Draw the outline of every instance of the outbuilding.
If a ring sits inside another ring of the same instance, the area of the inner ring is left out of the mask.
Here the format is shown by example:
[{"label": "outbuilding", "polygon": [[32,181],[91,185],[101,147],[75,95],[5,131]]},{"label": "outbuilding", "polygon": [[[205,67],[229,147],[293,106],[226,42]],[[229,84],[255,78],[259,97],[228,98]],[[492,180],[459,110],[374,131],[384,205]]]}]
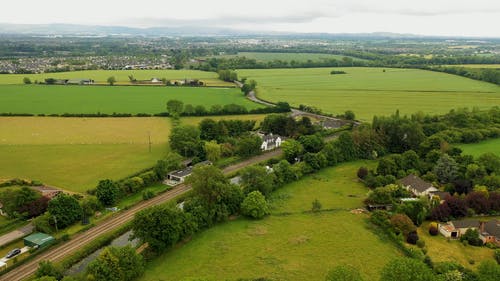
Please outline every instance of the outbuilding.
[{"label": "outbuilding", "polygon": [[28,236],[23,239],[24,241],[24,245],[29,247],[36,248],[42,248],[47,246],[55,242],[55,241],[54,237],[44,233],[35,233],[33,234]]}]

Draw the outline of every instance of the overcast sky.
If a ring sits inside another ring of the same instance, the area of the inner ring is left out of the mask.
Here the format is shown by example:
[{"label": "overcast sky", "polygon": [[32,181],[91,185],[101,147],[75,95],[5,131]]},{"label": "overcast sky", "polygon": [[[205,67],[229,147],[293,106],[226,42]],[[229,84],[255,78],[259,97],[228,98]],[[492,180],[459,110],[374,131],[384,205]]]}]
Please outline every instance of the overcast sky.
[{"label": "overcast sky", "polygon": [[431,35],[473,36],[500,37],[500,0],[298,0],[174,0],[143,0],[137,1],[115,0],[1,0],[0,23],[62,23],[104,25],[119,25],[137,27],[199,25],[259,31],[324,32],[333,33],[389,32]]}]

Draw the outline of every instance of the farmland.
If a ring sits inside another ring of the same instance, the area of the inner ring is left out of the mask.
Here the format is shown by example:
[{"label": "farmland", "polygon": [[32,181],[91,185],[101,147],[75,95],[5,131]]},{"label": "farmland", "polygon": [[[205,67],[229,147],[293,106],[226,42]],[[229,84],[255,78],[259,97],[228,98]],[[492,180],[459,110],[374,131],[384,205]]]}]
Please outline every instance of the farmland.
[{"label": "farmland", "polygon": [[234,86],[234,84],[221,81],[217,79],[217,74],[214,72],[207,72],[192,70],[88,70],[84,71],[51,73],[35,74],[0,74],[0,85],[5,84],[23,84],[23,78],[26,77],[30,78],[32,82],[43,82],[45,78],[66,79],[93,79],[97,83],[106,83],[108,77],[114,76],[116,78],[117,84],[130,84],[129,76],[131,75],[138,80],[149,80],[153,78],[165,78],[170,80],[198,79],[207,83],[207,86]]},{"label": "farmland", "polygon": [[482,154],[490,152],[500,156],[500,138],[495,138],[497,139],[492,139],[483,141],[478,143],[468,144],[462,144],[458,147],[462,149],[464,154],[468,154],[472,155],[476,157],[481,155]]},{"label": "farmland", "polygon": [[[312,53],[276,53],[272,52],[268,53],[264,52],[240,52],[235,55],[226,55],[220,56],[225,58],[232,57],[245,57],[249,59],[254,59],[258,61],[267,62],[275,60],[288,61],[294,60],[298,62],[305,62],[309,60],[314,61],[328,60],[331,59],[341,60],[346,56],[330,54]],[[356,58],[350,57],[354,60],[364,60],[362,59]]]},{"label": "farmland", "polygon": [[[356,181],[356,170],[360,165],[373,166],[373,162],[353,162],[324,170],[317,174],[283,187],[272,196],[273,208],[270,216],[260,221],[239,219],[216,226],[197,235],[190,241],[171,250],[147,264],[146,273],[140,280],[145,281],[168,280],[180,280],[191,277],[206,278],[210,280],[229,279],[265,277],[274,280],[322,280],[330,268],[340,264],[349,264],[359,269],[365,280],[378,280],[380,270],[387,261],[400,254],[390,242],[383,241],[369,230],[366,221],[366,215],[349,213],[349,209],[359,207],[367,191],[364,186]],[[314,199],[319,199],[325,211],[318,214],[307,213]]]},{"label": "farmland", "polygon": [[[170,129],[170,121],[166,118],[78,118],[2,117],[0,125],[0,178],[11,178],[16,177],[41,180],[43,183],[78,192],[82,192],[95,186],[98,180],[106,178],[118,179],[129,175],[142,169],[150,167],[168,151],[168,136]],[[148,151],[148,133],[151,132],[152,152]]]},{"label": "farmland", "polygon": [[369,68],[334,68],[348,73],[334,76],[330,74],[331,68],[254,70],[238,70],[239,75],[254,79],[258,82],[257,91],[258,96],[262,99],[275,102],[285,100],[293,106],[303,104],[317,107],[327,113],[340,114],[348,110],[353,110],[356,114],[357,118],[363,121],[370,121],[374,115],[388,115],[394,113],[398,108],[401,114],[411,114],[421,110],[425,113],[438,114],[447,112],[452,108],[467,107],[487,108],[500,104],[500,87],[493,84],[473,80],[454,75],[413,69]]},{"label": "farmland", "polygon": [[0,85],[0,112],[43,114],[86,113],[133,113],[158,113],[166,111],[166,102],[171,99],[178,99],[187,104],[202,105],[209,109],[213,105],[238,104],[250,109],[261,107],[246,99],[238,89],[226,88],[167,87],[129,86],[62,86],[30,85]]}]

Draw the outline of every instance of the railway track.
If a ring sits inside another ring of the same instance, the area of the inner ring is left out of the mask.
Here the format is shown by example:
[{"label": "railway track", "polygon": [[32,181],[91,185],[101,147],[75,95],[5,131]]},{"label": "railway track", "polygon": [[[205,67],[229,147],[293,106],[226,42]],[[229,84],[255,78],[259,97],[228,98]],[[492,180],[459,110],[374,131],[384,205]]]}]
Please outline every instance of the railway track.
[{"label": "railway track", "polygon": [[[107,219],[86,231],[77,235],[70,240],[62,244],[48,250],[38,255],[33,259],[7,273],[0,276],[0,281],[20,281],[25,279],[34,274],[38,267],[39,262],[47,260],[54,262],[60,261],[65,257],[75,252],[93,240],[106,233],[132,220],[135,214],[140,211],[149,207],[164,203],[171,200],[177,196],[185,193],[191,189],[189,185],[182,184],[177,186],[173,189],[157,196],[149,200],[140,202],[140,203]],[[226,167],[223,171],[224,174],[228,174],[250,165],[251,165],[282,155],[282,149],[277,149],[254,157],[239,163]]]}]

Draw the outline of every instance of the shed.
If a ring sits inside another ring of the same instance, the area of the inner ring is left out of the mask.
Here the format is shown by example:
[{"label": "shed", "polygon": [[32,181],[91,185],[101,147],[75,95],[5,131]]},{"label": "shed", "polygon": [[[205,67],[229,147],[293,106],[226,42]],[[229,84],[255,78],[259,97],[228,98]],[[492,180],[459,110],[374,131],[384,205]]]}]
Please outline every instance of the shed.
[{"label": "shed", "polygon": [[38,248],[42,248],[47,246],[55,242],[55,238],[51,236],[44,233],[35,233],[33,234],[28,236],[23,239],[24,241],[24,245],[29,247]]}]

